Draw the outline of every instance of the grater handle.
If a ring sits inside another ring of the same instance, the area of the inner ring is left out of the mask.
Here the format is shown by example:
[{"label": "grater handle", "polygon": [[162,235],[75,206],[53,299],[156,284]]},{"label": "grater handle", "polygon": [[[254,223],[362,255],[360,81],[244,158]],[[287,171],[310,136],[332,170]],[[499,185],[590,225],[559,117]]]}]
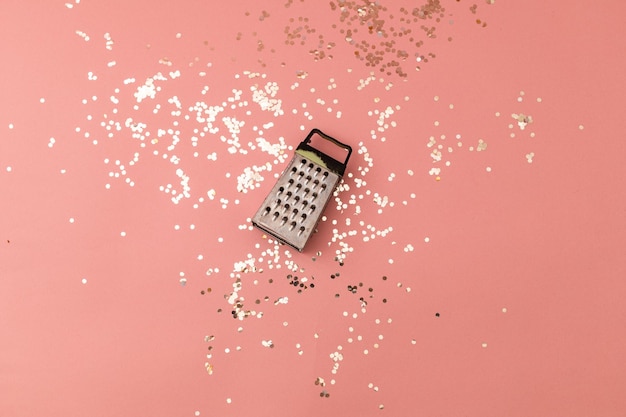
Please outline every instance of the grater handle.
[{"label": "grater handle", "polygon": [[316,128],[313,128],[302,143],[309,144],[314,134],[317,134],[323,138],[342,148],[347,149],[348,153],[343,163],[344,166],[346,166],[351,155],[352,151],[351,146],[347,145],[328,135]]}]

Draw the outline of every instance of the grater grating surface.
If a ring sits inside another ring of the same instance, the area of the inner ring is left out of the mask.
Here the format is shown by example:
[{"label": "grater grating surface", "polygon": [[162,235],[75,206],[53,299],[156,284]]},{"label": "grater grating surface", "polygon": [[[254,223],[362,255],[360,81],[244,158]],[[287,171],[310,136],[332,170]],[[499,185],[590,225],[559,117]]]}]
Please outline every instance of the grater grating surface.
[{"label": "grater grating surface", "polygon": [[[289,245],[301,252],[309,238],[314,231],[324,211],[343,175],[352,151],[351,147],[336,140],[314,128],[297,148],[293,157],[252,219],[253,225],[271,235],[281,242]],[[315,134],[348,151],[344,162],[340,162],[319,150],[309,145],[312,138]]]}]

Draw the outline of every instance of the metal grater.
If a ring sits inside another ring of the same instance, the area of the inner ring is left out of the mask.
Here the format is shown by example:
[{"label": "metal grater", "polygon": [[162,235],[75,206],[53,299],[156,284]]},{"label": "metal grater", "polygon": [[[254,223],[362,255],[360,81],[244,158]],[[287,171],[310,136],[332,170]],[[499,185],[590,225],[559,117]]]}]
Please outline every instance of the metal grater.
[{"label": "metal grater", "polygon": [[[281,242],[291,246],[301,252],[307,241],[315,229],[327,204],[330,200],[336,187],[344,174],[352,148],[325,134],[317,129],[313,129],[298,146],[292,159],[281,175],[261,206],[252,219],[253,225],[271,235]],[[347,155],[343,163],[309,145],[311,138],[316,134],[335,145],[347,150]]]}]

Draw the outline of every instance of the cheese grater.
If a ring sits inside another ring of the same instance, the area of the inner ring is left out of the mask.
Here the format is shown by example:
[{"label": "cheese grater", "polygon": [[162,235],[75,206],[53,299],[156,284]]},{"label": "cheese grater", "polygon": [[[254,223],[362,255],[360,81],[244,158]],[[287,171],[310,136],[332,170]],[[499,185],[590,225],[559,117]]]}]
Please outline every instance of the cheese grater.
[{"label": "cheese grater", "polygon": [[[279,241],[296,249],[302,251],[308,239],[315,230],[325,208],[332,196],[345,171],[352,148],[314,128],[298,146],[292,159],[252,219],[253,225],[274,237]],[[311,139],[316,134],[335,145],[348,151],[344,163],[337,160],[310,145]]]}]

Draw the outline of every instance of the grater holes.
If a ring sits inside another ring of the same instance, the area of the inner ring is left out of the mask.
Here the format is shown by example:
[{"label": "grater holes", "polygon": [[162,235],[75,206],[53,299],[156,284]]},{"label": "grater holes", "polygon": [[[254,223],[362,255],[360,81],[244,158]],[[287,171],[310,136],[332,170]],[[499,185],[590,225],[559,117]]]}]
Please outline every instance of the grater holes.
[{"label": "grater holes", "polygon": [[304,196],[306,197],[311,190],[309,188],[305,188],[304,191]]},{"label": "grater holes", "polygon": [[303,208],[306,208],[308,204],[308,201],[304,200],[303,200],[302,204]]},{"label": "grater holes", "polygon": [[287,216],[284,216],[281,220],[281,225],[285,225],[286,224],[288,220]]},{"label": "grater holes", "polygon": [[301,190],[302,186],[303,185],[299,183],[297,184],[296,185],[296,192],[299,192]]},{"label": "grater holes", "polygon": [[323,174],[324,177],[327,178],[329,174],[326,170]]},{"label": "grater holes", "polygon": [[313,182],[313,188],[317,187],[319,184],[321,182],[317,179],[316,178]]},{"label": "grater holes", "polygon": [[311,199],[312,201],[314,200],[318,197],[318,193],[317,192],[313,192],[311,195]]},{"label": "grater holes", "polygon": [[315,166],[311,163],[310,162],[307,168],[307,172],[311,172],[309,171]]},{"label": "grater holes", "polygon": [[293,194],[291,191],[288,191],[286,194],[286,196],[285,201],[289,199]]},{"label": "grater holes", "polygon": [[305,180],[305,184],[308,184],[312,179],[313,178],[309,175],[310,176],[307,176]]},{"label": "grater holes", "polygon": [[306,213],[302,213],[300,217],[300,222],[303,223],[306,219],[307,218],[307,214]]},{"label": "grater holes", "polygon": [[264,216],[268,215],[271,211],[271,207],[267,206],[266,206],[264,210],[262,215]]},{"label": "grater holes", "polygon": [[321,171],[321,167],[317,167],[315,171],[315,175],[318,175]]},{"label": "grater holes", "polygon": [[298,203],[300,201],[300,197],[296,195],[294,198],[294,205]]},{"label": "grater holes", "polygon": [[276,210],[273,214],[273,220],[276,221],[280,215],[281,214],[277,211]]},{"label": "grater holes", "polygon": [[325,190],[327,188],[327,184],[323,183],[321,185],[321,190]]},{"label": "grater holes", "polygon": [[282,202],[280,199],[277,199],[274,204],[275,209],[276,208],[280,206]]},{"label": "grater holes", "polygon": [[289,204],[285,204],[283,207],[283,212],[285,212],[289,210],[290,209],[290,205]]},{"label": "grater holes", "polygon": [[303,234],[303,232],[307,229],[303,226],[302,226],[299,228],[298,235],[299,236]]},{"label": "grater holes", "polygon": [[294,230],[294,229],[297,225],[298,224],[294,221],[290,223],[289,229],[290,231]]},{"label": "grater holes", "polygon": [[312,213],[313,213],[314,210],[315,212],[316,207],[317,206],[313,204],[313,206],[312,204],[309,208],[309,212]]},{"label": "grater holes", "polygon": [[301,166],[304,166],[306,163],[307,162],[306,159],[302,159],[301,162]]},{"label": "grater holes", "polygon": [[295,218],[297,215],[299,211],[297,210],[299,209],[293,209],[291,217],[292,219],[296,219]]},{"label": "grater holes", "polygon": [[294,184],[295,180],[294,182],[294,179],[289,179],[288,182],[288,187],[289,187]]},{"label": "grater holes", "polygon": [[282,187],[279,187],[277,194],[282,194],[280,193],[284,192],[284,187],[280,186]]},{"label": "grater holes", "polygon": [[300,171],[298,174],[299,178],[299,181],[301,181],[305,174],[304,171]]},{"label": "grater holes", "polygon": [[296,167],[292,167],[290,171],[290,175],[291,175],[295,174],[298,171]]}]

